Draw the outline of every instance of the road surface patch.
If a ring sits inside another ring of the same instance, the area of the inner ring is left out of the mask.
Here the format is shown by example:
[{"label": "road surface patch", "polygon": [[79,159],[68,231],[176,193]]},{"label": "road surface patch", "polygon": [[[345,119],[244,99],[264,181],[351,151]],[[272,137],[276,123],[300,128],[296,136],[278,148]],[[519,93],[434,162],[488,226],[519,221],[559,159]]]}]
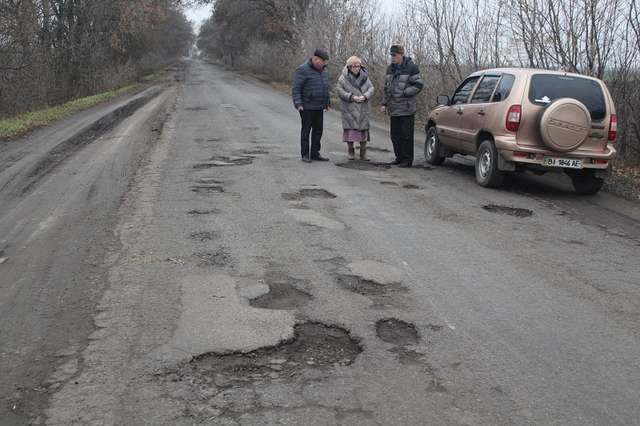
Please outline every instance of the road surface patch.
[{"label": "road surface patch", "polygon": [[513,207],[497,205],[493,204],[485,205],[482,208],[487,211],[494,213],[508,215],[521,218],[529,217],[533,215],[532,211],[528,209]]}]

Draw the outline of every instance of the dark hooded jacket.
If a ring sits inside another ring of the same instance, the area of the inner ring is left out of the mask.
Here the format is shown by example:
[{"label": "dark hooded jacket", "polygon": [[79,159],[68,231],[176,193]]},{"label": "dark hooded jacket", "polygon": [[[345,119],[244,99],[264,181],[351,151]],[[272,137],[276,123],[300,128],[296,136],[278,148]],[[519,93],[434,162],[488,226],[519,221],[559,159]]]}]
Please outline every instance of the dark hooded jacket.
[{"label": "dark hooded jacket", "polygon": [[417,109],[416,100],[416,96],[420,93],[424,86],[424,82],[420,74],[420,70],[410,57],[405,57],[402,63],[396,66],[392,64],[388,67],[387,72],[385,77],[384,92],[382,104],[386,106],[389,114],[392,116],[403,116],[414,115]]},{"label": "dark hooded jacket", "polygon": [[292,92],[293,103],[296,109],[301,106],[306,110],[322,110],[330,107],[329,86],[329,81],[326,68],[319,72],[310,61],[299,66],[295,72],[293,81]]}]

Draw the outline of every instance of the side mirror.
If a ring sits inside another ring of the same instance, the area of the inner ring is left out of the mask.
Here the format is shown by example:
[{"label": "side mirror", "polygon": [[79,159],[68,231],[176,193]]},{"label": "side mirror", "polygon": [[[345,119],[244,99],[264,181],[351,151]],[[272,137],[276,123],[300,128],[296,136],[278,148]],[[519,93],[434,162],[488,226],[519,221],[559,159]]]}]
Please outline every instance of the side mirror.
[{"label": "side mirror", "polygon": [[450,105],[450,98],[446,95],[440,95],[438,96],[437,97],[437,105],[442,106],[442,105],[446,106]]}]

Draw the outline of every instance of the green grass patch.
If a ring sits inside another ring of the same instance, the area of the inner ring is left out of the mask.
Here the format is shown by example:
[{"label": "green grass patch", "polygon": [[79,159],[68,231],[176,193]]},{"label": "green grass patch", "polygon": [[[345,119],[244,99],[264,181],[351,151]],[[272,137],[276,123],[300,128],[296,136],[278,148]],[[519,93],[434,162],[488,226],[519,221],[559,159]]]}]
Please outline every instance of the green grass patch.
[{"label": "green grass patch", "polygon": [[13,138],[24,134],[36,128],[48,125],[54,122],[68,117],[78,112],[93,106],[99,103],[104,102],[131,91],[138,87],[137,83],[114,90],[83,98],[79,98],[57,106],[38,111],[31,112],[19,115],[11,118],[0,120],[0,140]]}]

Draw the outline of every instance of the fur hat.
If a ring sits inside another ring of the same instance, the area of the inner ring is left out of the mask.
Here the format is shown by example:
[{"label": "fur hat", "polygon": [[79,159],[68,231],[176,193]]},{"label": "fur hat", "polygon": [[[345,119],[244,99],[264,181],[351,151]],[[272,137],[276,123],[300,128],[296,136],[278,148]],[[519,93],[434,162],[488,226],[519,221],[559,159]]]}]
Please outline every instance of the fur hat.
[{"label": "fur hat", "polygon": [[320,48],[317,48],[314,52],[314,54],[313,55],[327,61],[329,60],[329,56],[328,52],[324,49]]},{"label": "fur hat", "polygon": [[347,67],[350,67],[354,65],[360,65],[362,64],[362,60],[359,57],[355,56],[351,56],[351,57],[347,59],[346,64]]},{"label": "fur hat", "polygon": [[405,49],[403,45],[399,44],[395,44],[390,47],[390,53],[394,53],[402,55],[406,54],[405,53]]}]

